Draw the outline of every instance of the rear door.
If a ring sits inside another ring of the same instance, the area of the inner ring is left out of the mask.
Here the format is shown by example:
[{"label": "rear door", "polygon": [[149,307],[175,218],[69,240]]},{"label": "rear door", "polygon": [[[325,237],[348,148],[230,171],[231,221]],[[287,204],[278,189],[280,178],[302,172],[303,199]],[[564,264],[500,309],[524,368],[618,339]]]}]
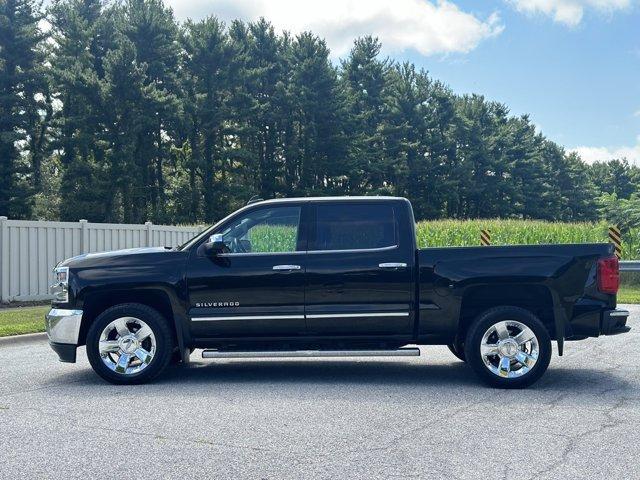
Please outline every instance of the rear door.
[{"label": "rear door", "polygon": [[309,335],[349,336],[390,335],[411,335],[413,328],[412,302],[414,251],[413,233],[404,201],[373,201],[317,202],[311,205],[309,249],[307,258],[306,318]]}]

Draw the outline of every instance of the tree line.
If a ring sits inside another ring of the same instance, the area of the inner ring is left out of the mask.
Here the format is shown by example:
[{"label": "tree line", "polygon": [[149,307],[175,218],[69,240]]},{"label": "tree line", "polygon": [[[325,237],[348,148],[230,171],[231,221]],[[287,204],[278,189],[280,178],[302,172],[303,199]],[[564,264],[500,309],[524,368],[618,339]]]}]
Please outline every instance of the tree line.
[{"label": "tree line", "polygon": [[194,223],[215,221],[256,195],[263,198],[320,195],[401,195],[412,200],[417,219],[501,217],[575,221],[614,215],[620,199],[633,203],[640,188],[640,170],[623,160],[590,165],[538,132],[527,115],[513,117],[506,106],[478,95],[457,95],[445,84],[407,62],[400,63],[381,57],[381,42],[370,36],[356,39],[348,56],[334,63],[324,40],[310,32],[294,35],[276,32],[268,21],[223,23],[213,16],[180,24],[161,0],[54,0],[44,12],[35,0],[0,0],[0,215],[23,218],[119,222]]}]

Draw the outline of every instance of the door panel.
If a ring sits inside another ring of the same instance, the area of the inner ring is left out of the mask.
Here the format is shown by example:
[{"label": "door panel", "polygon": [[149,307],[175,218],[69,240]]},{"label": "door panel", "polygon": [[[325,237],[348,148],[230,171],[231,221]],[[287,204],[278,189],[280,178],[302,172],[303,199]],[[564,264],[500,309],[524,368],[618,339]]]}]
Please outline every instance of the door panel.
[{"label": "door panel", "polygon": [[413,267],[412,248],[400,240],[400,210],[390,202],[379,203],[369,202],[362,205],[351,202],[347,205],[333,204],[325,206],[320,202],[312,214],[312,230],[307,265],[306,314],[309,333],[317,335],[353,335],[412,334],[414,324],[412,308],[413,290]]},{"label": "door panel", "polygon": [[398,252],[362,252],[309,254],[307,265],[307,283],[306,304],[307,324],[311,334],[396,334],[411,333],[413,321],[410,315],[411,291],[411,275],[408,268],[393,270],[379,269],[380,257],[390,262],[396,260]]},{"label": "door panel", "polygon": [[[306,330],[304,315],[304,298],[305,254],[249,255],[232,255],[213,258],[196,258],[192,263],[189,276],[190,311],[192,334],[196,338],[213,337],[262,336],[295,335],[304,334]],[[294,270],[274,270],[273,267],[279,265],[296,265],[301,268]]]},{"label": "door panel", "polygon": [[204,249],[200,248],[192,255],[188,271],[189,312],[192,338],[259,337],[302,335],[306,333],[304,314],[304,288],[306,269],[306,235],[302,220],[302,205],[286,204],[278,206],[258,206],[238,214],[214,232],[222,234],[226,247],[225,251],[214,256],[203,254]]}]

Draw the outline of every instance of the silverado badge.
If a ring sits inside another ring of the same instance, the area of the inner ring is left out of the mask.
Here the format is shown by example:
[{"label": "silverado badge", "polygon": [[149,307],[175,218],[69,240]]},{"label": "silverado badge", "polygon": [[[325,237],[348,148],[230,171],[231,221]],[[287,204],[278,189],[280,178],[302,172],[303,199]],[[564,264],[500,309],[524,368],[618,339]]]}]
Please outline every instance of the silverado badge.
[{"label": "silverado badge", "polygon": [[241,303],[237,302],[230,302],[227,301],[223,302],[197,302],[195,305],[196,308],[201,308],[222,307],[239,307]]}]

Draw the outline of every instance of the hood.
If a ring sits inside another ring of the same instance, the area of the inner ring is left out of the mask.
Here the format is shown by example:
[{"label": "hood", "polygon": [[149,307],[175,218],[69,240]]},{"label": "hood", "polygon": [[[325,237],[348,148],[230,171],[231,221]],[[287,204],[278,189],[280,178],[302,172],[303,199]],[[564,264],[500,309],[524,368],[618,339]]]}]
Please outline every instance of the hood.
[{"label": "hood", "polygon": [[111,262],[121,258],[128,258],[132,256],[140,256],[141,258],[170,252],[171,250],[166,247],[143,247],[139,248],[134,248],[111,251],[91,253],[83,254],[69,258],[59,263],[57,266],[66,266],[71,267],[88,266],[94,264],[102,264]]}]

